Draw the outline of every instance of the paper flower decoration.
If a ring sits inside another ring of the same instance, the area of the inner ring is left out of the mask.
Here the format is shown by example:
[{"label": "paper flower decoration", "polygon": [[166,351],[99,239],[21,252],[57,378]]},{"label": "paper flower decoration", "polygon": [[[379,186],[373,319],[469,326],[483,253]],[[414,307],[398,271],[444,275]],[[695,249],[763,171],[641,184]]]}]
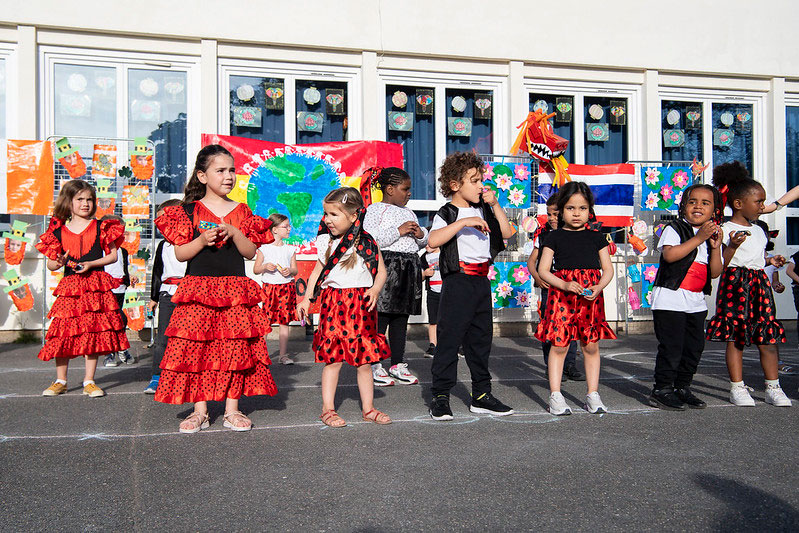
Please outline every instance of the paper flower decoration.
[{"label": "paper flower decoration", "polygon": [[497,188],[505,191],[509,190],[512,184],[512,180],[510,176],[503,174],[496,176],[495,181]]},{"label": "paper flower decoration", "polygon": [[651,210],[656,208],[659,200],[656,194],[655,193],[650,191],[645,202],[646,208]]},{"label": "paper flower decoration", "polygon": [[508,192],[508,202],[514,206],[517,207],[523,204],[527,198],[524,192],[523,188],[516,186],[512,186]]},{"label": "paper flower decoration", "polygon": [[70,90],[74,92],[81,93],[85,90],[87,85],[87,81],[85,76],[79,73],[72,73],[68,78],[67,82],[67,86]]},{"label": "paper flower decoration", "polygon": [[402,108],[406,107],[408,101],[408,97],[406,93],[402,91],[395,91],[392,96],[391,102],[395,107]]},{"label": "paper flower decoration", "polygon": [[503,208],[526,208],[530,206],[531,191],[530,178],[530,164],[514,164],[490,161],[485,164],[483,179],[486,186],[493,190]]},{"label": "paper flower decoration", "polygon": [[139,84],[139,89],[142,94],[147,97],[153,97],[158,93],[159,89],[159,85],[151,76],[142,80]]},{"label": "paper flower decoration", "polygon": [[255,96],[255,91],[251,84],[245,84],[240,86],[236,90],[236,95],[240,101],[247,101],[251,99]]},{"label": "paper flower decoration", "polygon": [[515,164],[514,169],[515,177],[519,180],[523,181],[528,179],[530,175],[529,166],[525,164]]},{"label": "paper flower decoration", "polygon": [[513,291],[510,281],[506,281],[498,284],[496,291],[498,296],[503,298],[509,296]]},{"label": "paper flower decoration", "polygon": [[653,185],[657,183],[660,179],[660,173],[657,169],[653,168],[648,168],[645,172],[645,181],[647,185]]},{"label": "paper flower decoration", "polygon": [[646,222],[642,220],[638,220],[633,223],[632,228],[633,233],[640,238],[645,237],[648,229]]},{"label": "paper flower decoration", "polygon": [[460,113],[464,111],[466,107],[466,100],[461,96],[457,96],[452,99],[451,105],[453,110]]},{"label": "paper flower decoration", "polygon": [[658,267],[654,265],[649,265],[645,267],[643,276],[648,282],[653,283],[655,279],[657,273]]},{"label": "paper flower decoration", "polygon": [[516,305],[519,307],[530,307],[530,294],[526,291],[518,291],[515,297],[516,301]]},{"label": "paper flower decoration", "polygon": [[661,196],[664,200],[670,200],[673,194],[673,189],[672,187],[668,185],[664,185],[660,190],[660,194]]},{"label": "paper flower decoration", "polygon": [[680,191],[675,195],[674,202],[677,206],[678,205],[680,204],[683,194],[684,191]]},{"label": "paper flower decoration", "polygon": [[689,179],[687,173],[683,170],[679,170],[674,173],[672,180],[675,186],[679,188],[684,188],[688,183]]},{"label": "paper flower decoration", "polygon": [[532,289],[530,276],[525,263],[519,262],[504,262],[500,261],[492,265],[496,272],[495,276],[490,280],[491,284],[492,299],[494,308],[507,308],[529,306]]},{"label": "paper flower decoration", "polygon": [[494,176],[494,170],[492,165],[485,165],[485,170],[483,174],[483,181],[487,181],[492,179]]},{"label": "paper flower decoration", "polygon": [[321,95],[319,91],[315,87],[311,87],[303,90],[303,98],[305,102],[309,105],[313,105],[318,104],[321,99]]},{"label": "paper flower decoration", "polygon": [[488,275],[487,273],[487,278],[491,281],[495,280],[497,275],[497,270],[492,264],[489,268]]},{"label": "paper flower decoration", "polygon": [[511,275],[513,280],[520,284],[526,282],[530,278],[530,274],[526,266],[522,265],[514,268]]}]

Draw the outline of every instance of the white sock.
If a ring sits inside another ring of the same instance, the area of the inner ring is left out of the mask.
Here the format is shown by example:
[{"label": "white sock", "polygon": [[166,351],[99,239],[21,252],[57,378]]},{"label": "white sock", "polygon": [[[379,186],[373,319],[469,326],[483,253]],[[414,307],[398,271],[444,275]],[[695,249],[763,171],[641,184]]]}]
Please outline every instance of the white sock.
[{"label": "white sock", "polygon": [[68,381],[60,379],[56,379],[55,382],[66,386],[67,382]]},{"label": "white sock", "polygon": [[766,379],[765,382],[766,388],[780,388],[780,386],[779,379],[774,380],[770,380]]},{"label": "white sock", "polygon": [[87,380],[83,381],[83,386],[85,387],[89,384],[93,384],[96,382],[93,380]]},{"label": "white sock", "polygon": [[734,382],[735,381],[730,381],[732,390],[733,389],[736,388],[745,388],[744,381]]}]

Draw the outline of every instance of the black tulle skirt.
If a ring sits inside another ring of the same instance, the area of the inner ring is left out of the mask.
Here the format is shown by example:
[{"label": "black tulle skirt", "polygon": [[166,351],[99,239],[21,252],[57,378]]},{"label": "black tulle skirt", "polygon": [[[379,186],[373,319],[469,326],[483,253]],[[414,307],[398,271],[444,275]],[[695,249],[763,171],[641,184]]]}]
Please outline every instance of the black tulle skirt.
[{"label": "black tulle skirt", "polygon": [[387,279],[379,297],[377,307],[378,312],[387,313],[415,315],[421,313],[422,291],[422,279],[420,259],[417,253],[405,253],[389,251],[381,251],[387,272]]}]

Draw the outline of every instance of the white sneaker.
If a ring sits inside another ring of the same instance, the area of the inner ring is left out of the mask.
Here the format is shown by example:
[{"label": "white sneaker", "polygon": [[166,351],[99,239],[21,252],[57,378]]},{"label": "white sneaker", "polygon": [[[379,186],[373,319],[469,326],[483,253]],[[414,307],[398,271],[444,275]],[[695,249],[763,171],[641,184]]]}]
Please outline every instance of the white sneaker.
[{"label": "white sneaker", "polygon": [[792,404],[791,400],[787,397],[783,391],[779,386],[775,387],[767,386],[765,392],[765,402],[772,405],[780,407],[790,407]]},{"label": "white sneaker", "polygon": [[598,392],[594,391],[586,396],[585,401],[585,408],[589,413],[594,414],[598,414],[607,413],[607,409],[602,402]]},{"label": "white sneaker", "polygon": [[563,396],[560,392],[551,392],[549,399],[549,411],[552,415],[559,416],[563,416],[572,414],[571,408],[567,405],[565,400]]},{"label": "white sneaker", "polygon": [[399,364],[393,365],[389,368],[388,373],[391,377],[395,378],[398,383],[407,385],[418,384],[418,378],[409,371],[407,363],[397,363]]},{"label": "white sneaker", "polygon": [[380,363],[372,364],[372,372],[373,376],[374,386],[379,387],[385,387],[394,385],[395,383],[394,379],[392,379]]},{"label": "white sneaker", "polygon": [[746,387],[732,387],[730,391],[730,402],[735,405],[740,406],[754,406],[755,403]]}]

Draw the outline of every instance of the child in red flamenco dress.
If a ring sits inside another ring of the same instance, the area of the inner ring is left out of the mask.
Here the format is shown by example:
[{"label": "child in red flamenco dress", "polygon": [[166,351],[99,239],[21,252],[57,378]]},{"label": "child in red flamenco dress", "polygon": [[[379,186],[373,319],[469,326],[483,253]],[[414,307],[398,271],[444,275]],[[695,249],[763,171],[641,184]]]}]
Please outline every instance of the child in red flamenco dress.
[{"label": "child in red flamenco dress", "polygon": [[586,229],[586,224],[593,213],[594,198],[590,188],[584,182],[569,182],[559,190],[557,204],[560,229],[549,232],[542,243],[538,274],[550,287],[545,314],[537,328],[535,336],[543,342],[551,342],[548,370],[550,389],[549,410],[552,415],[569,415],[571,411],[560,391],[563,366],[570,341],[580,340],[585,362],[587,390],[585,408],[590,414],[607,412],[598,393],[600,362],[598,340],[617,338],[605,320],[602,291],[612,279],[613,272],[606,238],[601,232]]},{"label": "child in red flamenco dress", "polygon": [[245,274],[244,260],[254,258],[258,245],[273,241],[267,220],[253,215],[247,206],[227,199],[236,181],[233,156],[220,145],[209,145],[200,150],[181,206],[168,207],[155,223],[166,239],[174,245],[176,259],[187,262],[186,274],[172,298],[176,306],[165,333],[168,338],[155,400],[164,403],[178,404],[194,402],[194,410],[179,426],[180,433],[195,433],[209,426],[208,401],[225,401],[224,427],[237,431],[249,431],[253,425],[250,419],[238,410],[240,396],[273,395],[277,392],[269,367],[270,363],[264,336],[271,329],[259,304],[265,298],[262,288]]},{"label": "child in red flamenco dress", "polygon": [[43,362],[56,358],[57,379],[42,394],[46,396],[56,396],[67,392],[67,375],[69,360],[78,356],[86,356],[83,394],[92,397],[100,397],[106,394],[93,382],[99,355],[129,348],[117,302],[111,290],[118,285],[103,267],[116,261],[118,248],[124,239],[124,228],[117,220],[99,222],[95,219],[96,203],[96,191],[90,184],[82,180],[71,180],[62,187],[54,207],[54,213],[47,231],[42,234],[36,248],[47,257],[47,268],[52,271],[65,268],[64,275],[54,292],[56,299],[47,316],[52,319],[46,335],[46,341],[38,356]]}]

